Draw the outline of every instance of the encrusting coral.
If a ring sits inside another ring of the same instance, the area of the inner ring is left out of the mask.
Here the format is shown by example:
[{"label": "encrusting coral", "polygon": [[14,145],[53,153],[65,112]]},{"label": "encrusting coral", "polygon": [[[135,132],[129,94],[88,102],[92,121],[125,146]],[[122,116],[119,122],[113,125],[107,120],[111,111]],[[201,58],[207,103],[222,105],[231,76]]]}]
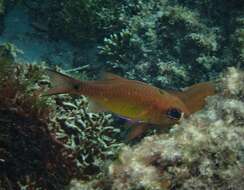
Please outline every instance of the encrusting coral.
[{"label": "encrusting coral", "polygon": [[34,65],[17,64],[13,62],[13,58],[4,45],[2,46],[0,60],[0,132],[0,189],[7,189],[64,189],[73,178],[82,179],[96,178],[107,161],[113,158],[120,146],[118,139],[112,137],[120,132],[112,126],[112,119],[110,115],[102,114],[91,114],[85,112],[87,101],[83,98],[76,98],[68,96],[44,97],[40,97],[38,93],[40,89],[46,88],[49,82],[42,67]]},{"label": "encrusting coral", "polygon": [[111,189],[154,189],[184,189],[229,190],[241,190],[244,186],[244,140],[243,142],[244,133],[244,72],[231,67],[219,83],[219,94],[208,98],[208,103],[204,110],[200,111],[178,125],[176,125],[171,129],[169,134],[156,135],[147,137],[140,143],[132,147],[127,146],[123,148],[118,160],[109,167],[108,177],[111,179]]}]

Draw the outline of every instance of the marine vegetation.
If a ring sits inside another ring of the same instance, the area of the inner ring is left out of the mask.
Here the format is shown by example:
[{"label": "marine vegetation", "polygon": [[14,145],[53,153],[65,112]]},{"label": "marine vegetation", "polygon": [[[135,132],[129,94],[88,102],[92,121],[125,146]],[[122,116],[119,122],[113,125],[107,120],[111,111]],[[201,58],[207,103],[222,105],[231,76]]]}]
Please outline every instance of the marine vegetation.
[{"label": "marine vegetation", "polygon": [[[99,63],[107,63],[98,65],[107,69],[119,71],[121,75],[153,83],[158,86],[174,86],[176,89],[183,85],[188,85],[214,77],[227,66],[238,65],[243,65],[243,3],[237,0],[229,1],[225,0],[221,2],[217,0],[207,1],[177,0],[163,0],[159,1],[149,0],[125,0],[121,1],[103,0],[55,0],[51,1],[47,0],[22,0],[20,4],[28,10],[31,20],[32,26],[39,31],[47,33],[51,39],[57,40],[64,39],[71,42],[79,47],[87,46],[91,51],[93,56],[97,57],[97,45],[100,45],[100,55]],[[98,60],[92,59],[93,62]],[[153,72],[155,76],[151,76]]]},{"label": "marine vegetation", "polygon": [[143,5],[147,0],[122,0],[117,1],[109,0],[55,0],[51,1],[45,0],[23,0],[23,4],[27,9],[32,19],[32,22],[40,26],[39,29],[46,28],[42,31],[46,31],[52,39],[58,40],[63,38],[67,39],[77,46],[89,42],[99,42],[103,41],[103,38],[113,33],[114,32],[118,32],[127,25],[130,17],[140,12]]},{"label": "marine vegetation", "polygon": [[[142,5],[140,10],[137,14],[127,18],[128,21],[126,27],[122,28],[120,32],[115,32],[104,39],[104,44],[100,48],[100,52],[102,60],[106,61],[106,68],[126,75],[132,77],[152,83],[158,86],[166,87],[165,86],[178,88],[183,85],[190,85],[190,84],[216,77],[216,73],[221,72],[226,66],[235,65],[243,65],[241,58],[242,45],[237,46],[236,43],[243,44],[238,31],[242,28],[243,24],[239,24],[243,16],[243,4],[241,5],[236,1],[230,3],[226,1],[226,4],[218,1],[206,1],[202,2],[194,1],[148,1]],[[237,35],[233,35],[236,28]]]},{"label": "marine vegetation", "polygon": [[41,26],[45,26],[48,33],[52,38],[56,39],[65,38],[78,45],[78,43],[86,41],[93,41],[102,40],[104,36],[116,30],[121,25],[119,19],[122,6],[124,3],[122,1],[104,0],[55,0],[51,1],[45,0],[46,1],[40,0],[24,0],[24,5],[28,8],[29,12],[32,17],[34,22],[39,24]]},{"label": "marine vegetation", "polygon": [[121,145],[118,138],[112,138],[120,131],[112,126],[112,120],[111,115],[105,114],[90,114],[86,112],[87,100],[81,97],[77,98],[69,96],[59,96],[51,98],[43,97],[39,97],[37,92],[41,89],[47,87],[49,83],[42,66],[19,64],[13,62],[12,56],[6,57],[12,54],[7,51],[4,45],[1,50],[0,69],[0,147],[0,188],[4,190],[7,189],[64,189],[73,178],[82,179],[90,179],[95,178],[100,175],[101,169],[105,166],[106,162],[114,157]]},{"label": "marine vegetation", "polygon": [[108,71],[112,71],[126,77],[143,81],[161,87],[170,87],[179,88],[182,86],[188,86],[197,82],[209,80],[216,77],[225,67],[238,65],[243,68],[243,3],[237,0],[229,1],[225,0],[221,2],[217,0],[209,1],[175,0],[163,0],[159,1],[149,0],[132,0],[114,1],[88,0],[90,1],[79,0],[57,1],[23,0],[22,5],[28,10],[31,20],[32,26],[37,30],[48,34],[50,38],[56,40],[65,39],[78,47],[87,49],[86,55],[80,56],[78,54],[75,63],[77,67],[82,65],[85,61],[76,61],[84,58],[88,60],[86,64],[96,65],[98,69],[104,68]]}]

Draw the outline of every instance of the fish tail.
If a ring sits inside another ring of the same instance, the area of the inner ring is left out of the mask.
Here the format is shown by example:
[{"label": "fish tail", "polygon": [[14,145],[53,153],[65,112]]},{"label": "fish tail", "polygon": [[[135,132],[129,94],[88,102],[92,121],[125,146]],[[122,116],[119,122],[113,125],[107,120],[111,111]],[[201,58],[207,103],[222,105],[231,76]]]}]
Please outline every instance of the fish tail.
[{"label": "fish tail", "polygon": [[44,95],[52,95],[69,93],[72,94],[76,94],[77,91],[80,87],[82,83],[81,81],[66,75],[56,71],[50,69],[46,69],[46,72],[50,79],[50,80],[52,87],[43,94]]},{"label": "fish tail", "polygon": [[203,108],[206,102],[206,98],[207,96],[211,96],[216,94],[216,91],[214,83],[214,82],[209,81],[211,82],[204,82],[196,84],[193,85],[189,87],[184,91],[176,94],[184,103],[187,107],[188,108],[190,113],[193,113]]}]

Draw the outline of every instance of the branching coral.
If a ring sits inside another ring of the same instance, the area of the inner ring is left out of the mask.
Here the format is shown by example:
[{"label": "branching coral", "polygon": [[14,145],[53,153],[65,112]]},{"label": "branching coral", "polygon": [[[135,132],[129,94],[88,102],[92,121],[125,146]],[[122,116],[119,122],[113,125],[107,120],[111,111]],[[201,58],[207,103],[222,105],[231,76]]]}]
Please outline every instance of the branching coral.
[{"label": "branching coral", "polygon": [[57,104],[56,113],[54,117],[52,118],[55,122],[54,123],[58,122],[58,124],[55,128],[57,136],[57,138],[65,142],[65,146],[75,152],[76,156],[76,164],[78,165],[82,175],[82,179],[88,179],[97,175],[101,172],[104,166],[105,161],[113,159],[121,145],[118,140],[119,136],[120,129],[112,126],[113,120],[110,114],[104,114],[86,113],[87,104],[87,100],[83,97],[84,98],[74,98],[65,95],[61,95],[55,98]]},{"label": "branching coral", "polygon": [[144,3],[148,1],[144,0],[125,0],[121,1],[105,0],[55,0],[51,2],[47,0],[43,1],[39,0],[23,0],[23,4],[27,7],[34,22],[41,26],[45,26],[46,30],[52,38],[57,39],[64,37],[72,42],[77,45],[81,42],[93,42],[102,41],[104,37],[116,31],[120,31],[126,24],[131,16],[137,14],[140,10]]},{"label": "branching coral", "polygon": [[[111,116],[105,114],[101,115],[88,113],[85,110],[87,102],[84,98],[73,98],[69,96],[58,96],[54,98],[42,97],[38,96],[40,88],[45,88],[49,83],[43,69],[35,65],[21,65],[12,63],[13,59],[11,57],[0,57],[0,142],[0,188],[3,189],[64,189],[72,178],[85,179],[96,178],[107,161],[113,158],[120,146],[118,138],[113,138],[120,131],[111,125],[112,121]],[[1,55],[9,55],[8,51],[6,52],[3,48]]]},{"label": "branching coral", "polygon": [[144,6],[140,13],[130,19],[127,28],[117,34],[113,34],[110,38],[105,38],[105,44],[101,48],[101,54],[107,61],[108,67],[114,67],[125,72],[133,73],[138,78],[145,79],[141,76],[154,74],[153,77],[146,79],[148,82],[152,82],[161,86],[170,85],[175,87],[180,85],[189,83],[189,81],[197,81],[204,78],[208,78],[208,71],[217,69],[215,66],[220,63],[216,55],[218,49],[216,35],[214,30],[206,26],[197,13],[180,6],[170,6],[165,3],[159,4],[151,2]]},{"label": "branching coral", "polygon": [[232,35],[233,40],[232,45],[234,50],[235,50],[234,54],[236,58],[237,66],[239,67],[243,67],[244,63],[244,16],[240,17],[239,16],[236,20],[237,25],[236,29],[234,33],[234,35]]},{"label": "branching coral", "polygon": [[[47,32],[52,39],[60,39],[64,38],[74,43],[79,46],[82,44],[82,48],[87,48],[94,58],[97,54],[97,50],[96,46],[104,39],[104,43],[101,47],[101,62],[107,62],[106,67],[107,70],[117,70],[123,74],[161,86],[173,86],[176,88],[213,77],[227,66],[237,64],[242,65],[242,30],[243,4],[238,1],[221,1],[216,0],[210,1],[176,0],[171,1],[165,0],[159,1],[147,0],[132,0],[114,1],[88,0],[90,1],[79,0],[57,1],[23,0],[22,2],[30,12],[32,25],[36,28],[41,31]],[[88,59],[97,62],[96,58],[92,59]],[[104,64],[99,64],[99,69]]]},{"label": "branching coral", "polygon": [[238,63],[240,66],[243,65],[243,60],[242,56],[243,42],[241,32],[243,28],[243,14],[244,4],[237,0],[230,1],[226,0],[221,1],[217,0],[207,1],[178,0],[174,0],[174,3],[180,5],[190,8],[190,9],[197,10],[204,21],[207,25],[211,25],[218,28],[218,34],[222,38],[218,37],[218,43],[222,48],[218,53],[218,57],[221,57],[223,62],[227,62],[225,64],[230,61],[234,63]]},{"label": "branching coral", "polygon": [[[136,78],[160,86],[177,88],[214,77],[227,66],[236,65],[242,65],[242,25],[240,24],[243,16],[242,11],[243,5],[239,2],[234,0],[232,4],[228,1],[220,2],[218,0],[210,1],[204,1],[178,0],[170,1],[166,0],[160,1],[131,0],[117,1],[105,0],[107,1],[95,0],[86,1],[82,0],[56,1],[24,0],[23,3],[28,9],[32,18],[32,24],[42,31],[46,31],[54,39],[65,38],[80,46],[82,41],[82,48],[86,47],[93,57],[97,57],[97,50],[96,46],[100,44],[100,62],[106,62],[105,69],[119,72],[131,78]],[[105,64],[96,64],[98,68],[103,67]],[[97,62],[97,58],[89,59],[90,60]],[[104,38],[104,44],[100,43]]]},{"label": "branching coral", "polygon": [[113,183],[111,189],[202,189],[232,189],[241,190],[244,186],[243,180],[244,172],[244,144],[243,140],[244,134],[244,112],[243,93],[244,73],[231,68],[226,75],[221,81],[221,89],[220,94],[213,97],[208,98],[208,104],[205,109],[195,114],[188,120],[184,121],[179,125],[174,126],[171,130],[169,134],[156,135],[145,138],[141,143],[132,147],[125,147],[121,153],[118,161],[109,167],[109,176]]},{"label": "branching coral", "polygon": [[[227,66],[238,63],[241,58],[240,54],[236,57],[233,53],[242,51],[237,48],[237,44],[233,49],[231,46],[231,37],[234,31],[230,27],[236,28],[238,25],[235,21],[236,15],[240,15],[241,6],[228,11],[229,16],[225,17],[227,11],[216,12],[214,9],[216,4],[211,1],[204,1],[204,7],[198,9],[183,1],[176,2],[172,1],[163,1],[157,2],[153,1],[149,1],[141,6],[141,11],[129,18],[125,28],[119,32],[115,32],[104,40],[104,44],[101,48],[101,56],[107,63],[105,67],[108,69],[123,73],[123,74],[153,83],[159,86],[178,87],[214,77]],[[214,22],[204,15],[204,11],[209,11],[209,14],[218,14],[219,22]],[[242,39],[239,28],[236,32],[236,41],[240,48]],[[203,8],[208,6],[213,7],[207,10]],[[199,5],[203,3],[194,2]]]},{"label": "branching coral", "polygon": [[[226,0],[221,1],[217,0],[206,0],[202,1],[186,0],[173,0],[174,3],[177,4],[188,7],[192,9],[198,10],[201,15],[205,18],[207,22],[210,21],[213,23],[222,25],[224,22],[229,26],[227,27],[231,27],[231,17],[235,17],[236,15],[240,14],[242,9],[243,9],[243,3],[238,0],[234,0],[230,1]],[[230,28],[225,28],[228,30],[233,30]]]}]

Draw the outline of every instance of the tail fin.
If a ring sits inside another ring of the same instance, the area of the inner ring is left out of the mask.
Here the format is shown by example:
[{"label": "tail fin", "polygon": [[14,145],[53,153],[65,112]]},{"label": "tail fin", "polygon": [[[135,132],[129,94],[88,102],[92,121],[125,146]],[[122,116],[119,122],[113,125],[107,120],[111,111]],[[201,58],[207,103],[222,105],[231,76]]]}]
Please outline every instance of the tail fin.
[{"label": "tail fin", "polygon": [[215,87],[213,82],[205,82],[201,83],[195,84],[191,86],[184,91],[183,92],[179,92],[173,93],[175,95],[179,97],[185,104],[190,112],[191,113],[193,113],[203,108],[206,102],[205,100],[207,96],[211,96],[215,94],[216,94],[216,92]]},{"label": "tail fin", "polygon": [[46,69],[46,72],[50,79],[51,83],[51,85],[54,87],[48,90],[48,91],[43,94],[46,95],[52,95],[59,94],[70,93],[74,93],[79,87],[81,83],[81,81],[68,76],[63,74],[56,71],[50,70],[51,69]]}]

